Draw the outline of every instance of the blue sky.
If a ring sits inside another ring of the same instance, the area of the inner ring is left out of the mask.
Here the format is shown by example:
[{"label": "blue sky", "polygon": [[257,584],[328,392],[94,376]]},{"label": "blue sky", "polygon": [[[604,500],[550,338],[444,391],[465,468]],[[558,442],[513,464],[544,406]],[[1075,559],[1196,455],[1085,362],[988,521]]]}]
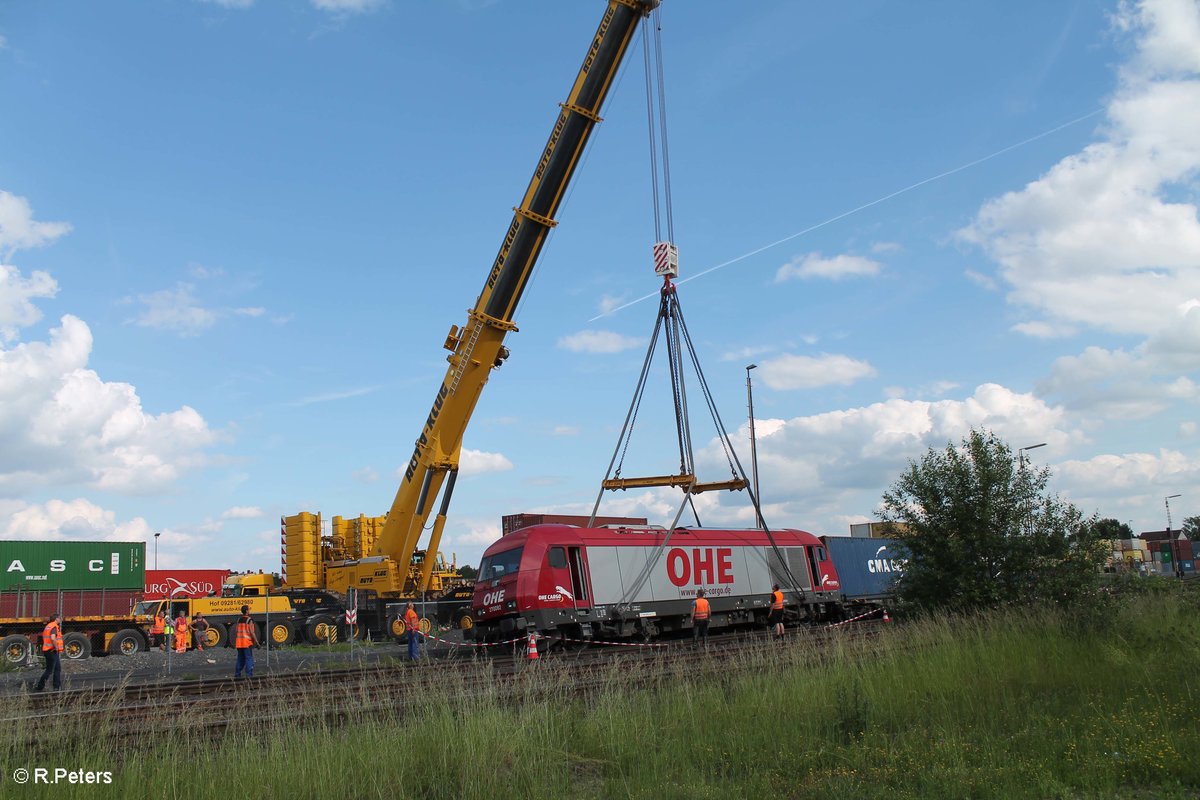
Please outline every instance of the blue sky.
[{"label": "blue sky", "polygon": [[[161,531],[161,565],[277,569],[278,515],[303,510],[346,515],[384,513],[445,368],[442,340],[473,303],[604,7],[604,2],[321,0],[291,3],[165,1],[133,4],[9,2],[0,13],[0,531],[4,538],[147,538]],[[837,534],[868,518],[905,464],[981,425],[1018,447],[1047,441],[1030,458],[1055,470],[1054,489],[1083,508],[1151,530],[1164,527],[1167,494],[1176,524],[1200,501],[1200,217],[1200,8],[1194,0],[835,4],[666,0],[662,18],[676,239],[681,251],[680,298],[720,413],[748,464],[745,365],[753,372],[764,514],[770,524]],[[475,562],[509,512],[587,513],[609,462],[654,321],[653,226],[640,37],[632,50],[520,309],[508,363],[492,377],[471,425],[443,550]],[[624,475],[661,474],[677,468],[664,373],[655,373]],[[679,496],[660,491],[607,496],[601,511],[669,522]],[[705,525],[753,523],[744,494],[703,495],[697,505]],[[692,415],[703,480],[729,477],[701,403]]]}]

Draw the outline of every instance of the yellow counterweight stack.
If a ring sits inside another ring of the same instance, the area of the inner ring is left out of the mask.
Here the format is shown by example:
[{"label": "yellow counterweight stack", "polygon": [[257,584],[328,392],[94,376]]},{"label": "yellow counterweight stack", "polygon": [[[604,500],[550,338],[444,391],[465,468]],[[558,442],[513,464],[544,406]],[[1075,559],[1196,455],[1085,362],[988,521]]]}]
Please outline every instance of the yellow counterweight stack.
[{"label": "yellow counterweight stack", "polygon": [[321,515],[302,511],[298,515],[281,517],[282,563],[284,581],[288,586],[296,588],[318,588],[324,585],[324,565],[321,549]]}]

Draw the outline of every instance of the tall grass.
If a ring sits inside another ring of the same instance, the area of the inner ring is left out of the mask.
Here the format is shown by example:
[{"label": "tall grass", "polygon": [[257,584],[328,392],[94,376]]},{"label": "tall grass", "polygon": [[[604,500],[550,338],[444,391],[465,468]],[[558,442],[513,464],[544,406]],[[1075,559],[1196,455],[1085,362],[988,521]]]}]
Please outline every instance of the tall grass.
[{"label": "tall grass", "polygon": [[[1194,797],[1200,790],[1200,739],[1193,677],[1200,652],[1200,620],[1194,595],[1169,594],[1133,599],[1099,626],[1092,620],[1036,610],[923,621],[894,628],[875,641],[844,640],[825,656],[796,662],[797,651],[783,648],[741,656],[717,650],[712,662],[648,688],[631,687],[631,668],[618,663],[591,694],[581,696],[571,688],[570,666],[543,662],[518,682],[516,700],[500,682],[470,697],[453,686],[413,690],[400,714],[361,715],[342,725],[266,726],[251,722],[215,742],[176,732],[135,747],[111,745],[103,734],[66,737],[39,752],[31,752],[30,733],[52,731],[56,722],[10,725],[0,737],[2,768],[43,766],[114,771],[111,786],[13,786],[6,776],[0,797],[212,798],[236,793],[257,798],[575,798],[606,797],[671,798],[1017,798]],[[196,767],[180,771],[177,758]]]}]

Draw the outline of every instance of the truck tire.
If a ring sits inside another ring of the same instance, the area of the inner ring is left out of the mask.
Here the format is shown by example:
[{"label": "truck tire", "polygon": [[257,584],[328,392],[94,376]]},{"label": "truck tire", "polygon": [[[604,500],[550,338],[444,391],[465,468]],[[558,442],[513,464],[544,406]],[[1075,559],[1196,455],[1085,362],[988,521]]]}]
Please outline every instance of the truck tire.
[{"label": "truck tire", "polygon": [[291,621],[284,620],[273,621],[268,632],[268,638],[272,648],[280,646],[284,646],[292,643],[295,636],[295,628]]},{"label": "truck tire", "polygon": [[25,663],[32,649],[31,639],[23,635],[14,634],[3,638],[0,642],[0,656],[6,664],[16,665]]},{"label": "truck tire", "polygon": [[338,627],[330,616],[326,614],[317,614],[309,618],[305,627],[305,639],[312,644],[336,643],[339,639]]},{"label": "truck tire", "polygon": [[474,627],[474,620],[468,607],[460,610],[456,613],[455,627],[461,630],[469,630]]},{"label": "truck tire", "polygon": [[86,659],[90,657],[92,648],[92,643],[90,638],[86,634],[79,632],[72,632],[65,635],[63,639],[64,650],[62,655],[65,659],[74,660]]},{"label": "truck tire", "polygon": [[219,648],[225,646],[227,638],[225,626],[220,624],[210,624],[204,635],[203,646],[206,650]]},{"label": "truck tire", "polygon": [[405,636],[406,628],[402,616],[394,615],[388,618],[388,631],[398,644],[406,641]]},{"label": "truck tire", "polygon": [[107,651],[111,655],[133,655],[140,652],[144,652],[147,648],[147,643],[139,631],[132,629],[124,629],[119,631],[110,639]]}]

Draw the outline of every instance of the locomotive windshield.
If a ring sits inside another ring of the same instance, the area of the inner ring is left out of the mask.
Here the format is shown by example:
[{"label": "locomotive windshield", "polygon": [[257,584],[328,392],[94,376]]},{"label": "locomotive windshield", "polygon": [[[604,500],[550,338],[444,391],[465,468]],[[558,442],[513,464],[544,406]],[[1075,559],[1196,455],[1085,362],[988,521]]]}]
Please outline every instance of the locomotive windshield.
[{"label": "locomotive windshield", "polygon": [[492,580],[517,572],[524,547],[517,548],[488,556],[484,558],[481,564],[478,580],[483,581]]}]

